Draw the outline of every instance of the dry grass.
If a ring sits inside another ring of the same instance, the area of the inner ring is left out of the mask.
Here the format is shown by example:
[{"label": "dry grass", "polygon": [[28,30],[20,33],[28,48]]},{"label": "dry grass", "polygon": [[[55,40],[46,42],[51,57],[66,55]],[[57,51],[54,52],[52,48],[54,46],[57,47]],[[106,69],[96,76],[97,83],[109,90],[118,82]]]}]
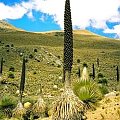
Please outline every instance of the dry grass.
[{"label": "dry grass", "polygon": [[42,97],[40,95],[39,98],[37,102],[33,105],[33,110],[32,108],[33,113],[35,116],[39,116],[41,119],[41,117],[45,117],[46,108],[46,104]]},{"label": "dry grass", "polygon": [[24,114],[25,115],[26,114],[26,110],[23,106],[21,102],[19,102],[17,106],[13,111],[13,117],[18,118],[22,118]]}]

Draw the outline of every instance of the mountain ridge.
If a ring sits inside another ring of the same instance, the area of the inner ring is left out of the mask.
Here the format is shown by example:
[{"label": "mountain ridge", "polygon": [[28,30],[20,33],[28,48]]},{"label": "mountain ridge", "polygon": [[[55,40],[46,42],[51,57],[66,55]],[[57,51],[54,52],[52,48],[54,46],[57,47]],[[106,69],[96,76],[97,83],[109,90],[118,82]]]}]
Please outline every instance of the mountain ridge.
[{"label": "mountain ridge", "polygon": [[[65,31],[61,30],[55,30],[40,32],[34,32],[28,31],[18,28],[3,20],[0,20],[0,32],[12,32],[19,31],[32,33],[41,34],[51,34],[55,35],[57,33],[58,35],[60,32],[62,37],[64,34],[63,32]],[[86,30],[82,29],[84,30],[73,30],[73,34],[80,35],[90,36],[94,36],[98,37],[107,38],[107,37],[99,35],[90,31]]]},{"label": "mountain ridge", "polygon": [[0,31],[2,32],[3,31],[7,32],[12,31],[25,31],[21,29],[14,26],[3,20],[0,20]]}]

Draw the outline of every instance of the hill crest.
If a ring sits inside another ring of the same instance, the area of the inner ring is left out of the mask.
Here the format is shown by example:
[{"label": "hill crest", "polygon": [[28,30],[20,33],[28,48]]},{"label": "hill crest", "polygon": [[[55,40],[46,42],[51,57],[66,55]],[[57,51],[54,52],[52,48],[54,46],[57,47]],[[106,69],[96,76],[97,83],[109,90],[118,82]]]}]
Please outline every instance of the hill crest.
[{"label": "hill crest", "polygon": [[0,31],[6,31],[4,32],[13,31],[24,31],[24,30],[17,28],[14,26],[10,24],[3,20],[0,20]]}]

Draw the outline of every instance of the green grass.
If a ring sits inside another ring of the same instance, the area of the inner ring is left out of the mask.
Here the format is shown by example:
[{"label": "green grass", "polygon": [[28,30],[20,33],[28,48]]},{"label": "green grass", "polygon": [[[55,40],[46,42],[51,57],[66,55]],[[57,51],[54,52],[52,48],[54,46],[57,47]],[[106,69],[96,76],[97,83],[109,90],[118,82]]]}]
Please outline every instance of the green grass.
[{"label": "green grass", "polygon": [[[58,34],[57,32],[51,33],[46,33],[44,34],[40,33],[20,32],[16,31],[14,32],[0,32],[0,41],[3,43],[0,43],[0,58],[3,57],[5,61],[3,68],[3,79],[4,79],[8,82],[17,84],[19,86],[21,74],[22,58],[19,54],[22,52],[28,59],[28,63],[26,65],[27,69],[26,70],[26,76],[25,93],[27,93],[27,96],[22,100],[29,98],[36,100],[39,93],[39,87],[42,83],[43,95],[45,99],[48,103],[52,103],[56,96],[57,96],[61,93],[59,88],[63,88],[63,83],[59,80],[59,76],[62,76],[62,66],[58,68],[55,62],[59,58],[56,56],[60,56],[60,60],[62,63],[63,55],[63,38],[64,40],[62,33]],[[72,82],[74,82],[78,80],[78,78],[76,74],[77,70],[77,59],[80,59],[80,67],[82,71],[83,63],[87,63],[88,67],[88,73],[92,73],[92,65],[94,62],[95,66],[96,74],[100,72],[102,72],[108,80],[108,86],[110,90],[115,89],[116,89],[116,70],[115,66],[117,65],[120,66],[120,41],[91,34],[87,35],[81,34],[74,34],[74,57],[72,73]],[[1,91],[0,97],[7,93],[9,93],[17,98],[19,97],[15,94],[16,92],[19,88],[16,87],[9,84],[8,84],[6,89],[6,85],[0,85],[0,93]],[[15,68],[14,74],[15,78],[13,79],[8,78],[9,70],[11,66]],[[98,72],[97,63],[97,58],[99,58],[100,62],[100,67]],[[54,84],[58,85],[58,89],[56,90],[52,89]],[[14,44],[14,47],[11,47],[7,48],[4,46],[8,45]],[[34,57],[30,60],[29,56],[31,53]],[[34,49],[38,49],[36,53],[34,53]],[[39,63],[36,59],[36,58],[41,61]],[[9,49],[9,52],[6,51]],[[33,73],[36,72],[36,74]]]}]

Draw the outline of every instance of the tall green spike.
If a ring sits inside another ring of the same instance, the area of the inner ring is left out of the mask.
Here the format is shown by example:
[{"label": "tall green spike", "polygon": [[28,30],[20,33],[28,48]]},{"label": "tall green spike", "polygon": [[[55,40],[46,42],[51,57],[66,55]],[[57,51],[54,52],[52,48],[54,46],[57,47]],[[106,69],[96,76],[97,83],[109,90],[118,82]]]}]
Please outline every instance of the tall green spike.
[{"label": "tall green spike", "polygon": [[25,61],[26,63],[25,58],[26,57],[23,57],[22,70],[21,78],[20,85],[20,100],[22,103],[22,95],[24,90],[25,82],[25,74],[26,68]]}]

